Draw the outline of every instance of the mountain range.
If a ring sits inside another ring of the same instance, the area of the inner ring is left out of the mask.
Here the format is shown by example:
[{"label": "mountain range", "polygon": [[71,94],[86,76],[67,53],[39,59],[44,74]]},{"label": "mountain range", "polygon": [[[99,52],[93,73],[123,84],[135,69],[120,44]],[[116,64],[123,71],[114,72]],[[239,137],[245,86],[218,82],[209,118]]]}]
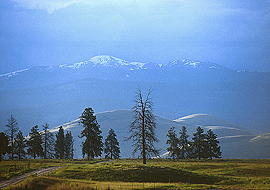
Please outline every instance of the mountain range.
[{"label": "mountain range", "polygon": [[[56,66],[36,67],[24,69],[0,75],[0,78],[10,77],[22,74],[23,73],[35,70],[43,72],[46,71],[60,70],[71,69],[79,69],[89,67],[97,67],[120,68],[124,68],[130,70],[154,69],[160,68],[183,67],[189,68],[210,69],[218,69],[222,68],[225,69],[225,67],[223,67],[217,64],[211,63],[207,63],[196,61],[188,60],[184,60],[180,61],[178,60],[163,64],[147,63],[135,62],[131,62],[124,60],[111,56],[106,55],[102,55],[100,56],[96,56],[86,61],[80,62],[73,64],[64,64]],[[237,71],[240,72],[242,71]]]},{"label": "mountain range", "polygon": [[[7,119],[12,114],[17,120],[22,131],[27,135],[33,125],[41,125],[48,122],[52,128],[78,119],[81,114],[86,107],[92,107],[96,113],[114,110],[128,110],[132,108],[136,88],[140,87],[145,96],[149,88],[153,88],[152,98],[154,105],[154,113],[162,118],[167,118],[169,126],[161,133],[165,134],[168,127],[173,124],[181,123],[184,119],[185,123],[193,126],[199,125],[214,129],[218,132],[221,143],[225,136],[235,136],[235,140],[227,142],[240,144],[251,140],[250,138],[269,133],[270,114],[270,73],[264,72],[252,72],[244,70],[233,70],[214,63],[186,60],[177,60],[166,63],[146,63],[126,61],[112,56],[103,55],[94,57],[86,61],[70,64],[63,64],[56,66],[33,67],[0,75],[0,131],[4,131]],[[224,131],[224,123],[217,123],[204,125],[204,116],[213,115],[207,119],[209,123],[214,116],[231,122],[238,126],[245,126],[241,132],[232,129],[233,133],[228,133],[228,128]],[[265,142],[265,138],[258,138],[263,139],[252,143]],[[247,133],[252,136],[240,136]],[[236,139],[242,139],[241,143]],[[234,157],[226,153],[230,157]]]}]

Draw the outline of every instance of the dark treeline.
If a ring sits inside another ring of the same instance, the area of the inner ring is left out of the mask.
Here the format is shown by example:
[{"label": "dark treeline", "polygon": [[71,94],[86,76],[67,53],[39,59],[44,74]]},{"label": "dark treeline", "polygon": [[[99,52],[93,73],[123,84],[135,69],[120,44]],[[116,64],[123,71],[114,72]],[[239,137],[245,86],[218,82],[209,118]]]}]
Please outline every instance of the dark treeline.
[{"label": "dark treeline", "polygon": [[[27,138],[24,136],[21,130],[19,130],[18,124],[15,118],[11,115],[8,119],[7,130],[0,133],[0,162],[7,153],[9,159],[41,158],[48,159],[73,159],[74,155],[74,142],[73,137],[71,131],[64,132],[63,126],[60,126],[58,132],[54,135],[49,129],[49,125],[46,121],[44,125],[42,125],[42,131],[39,131],[38,125],[32,127]],[[91,159],[101,156],[104,148],[105,158],[118,159],[120,156],[120,150],[119,143],[116,137],[116,135],[113,129],[110,130],[108,135],[103,146],[100,127],[97,121],[92,108],[86,108],[80,117],[80,123],[84,128],[81,132],[80,138],[85,137],[85,141],[82,144],[82,149],[83,157],[87,154],[87,159]]]},{"label": "dark treeline", "polygon": [[174,127],[171,127],[167,135],[168,138],[166,144],[170,145],[167,149],[171,158],[175,159],[204,159],[221,158],[221,154],[222,154],[220,150],[219,142],[217,139],[217,135],[213,133],[214,132],[210,129],[208,130],[206,134],[205,134],[203,129],[202,128],[198,126],[196,131],[193,135],[192,141],[189,141],[188,138],[187,130],[185,126],[183,126],[179,133],[180,134],[179,138],[178,138]]},{"label": "dark treeline", "polygon": [[[64,136],[64,131],[61,125],[59,128],[59,130],[55,136],[49,129],[49,125],[46,121],[44,125],[42,125],[43,129],[40,133],[38,125],[32,127],[27,137],[24,136],[21,130],[19,130],[18,124],[15,118],[11,115],[8,119],[8,123],[6,126],[6,131],[0,133],[0,162],[4,156],[8,153],[9,159],[16,159],[35,158],[33,159],[40,158],[49,159],[56,158],[65,158],[72,159],[74,155],[74,151],[73,147],[74,143],[73,137],[70,130]],[[59,147],[63,152],[63,156],[59,157]]]}]

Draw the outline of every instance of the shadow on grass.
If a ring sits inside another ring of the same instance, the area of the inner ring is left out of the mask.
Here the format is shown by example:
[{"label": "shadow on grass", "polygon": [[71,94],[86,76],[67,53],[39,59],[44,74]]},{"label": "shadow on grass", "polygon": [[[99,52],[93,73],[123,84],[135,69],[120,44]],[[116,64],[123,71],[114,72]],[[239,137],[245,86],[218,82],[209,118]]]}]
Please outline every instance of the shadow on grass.
[{"label": "shadow on grass", "polygon": [[95,188],[91,187],[91,184],[72,182],[65,182],[64,180],[60,179],[51,178],[45,177],[38,177],[34,176],[36,177],[29,177],[26,182],[7,188],[7,190],[56,190],[54,189],[61,190],[65,190],[69,189],[76,190],[95,190],[93,189]]},{"label": "shadow on grass", "polygon": [[60,180],[49,178],[51,179],[47,178],[34,177],[30,176],[32,177],[28,177],[26,182],[21,183],[17,185],[8,188],[6,189],[17,190],[26,190],[24,189],[30,190],[34,190],[34,189],[38,190],[42,190],[46,189],[50,186],[52,186],[60,182],[58,181]]},{"label": "shadow on grass", "polygon": [[202,184],[214,184],[220,182],[222,179],[216,176],[205,174],[199,174],[192,172],[186,171],[179,169],[175,169],[167,167],[143,166],[136,166],[138,167],[124,168],[102,167],[96,168],[90,171],[84,170],[63,170],[58,177],[66,178],[71,179],[88,179],[98,181],[110,181],[133,182],[151,182],[172,183],[179,183]]}]

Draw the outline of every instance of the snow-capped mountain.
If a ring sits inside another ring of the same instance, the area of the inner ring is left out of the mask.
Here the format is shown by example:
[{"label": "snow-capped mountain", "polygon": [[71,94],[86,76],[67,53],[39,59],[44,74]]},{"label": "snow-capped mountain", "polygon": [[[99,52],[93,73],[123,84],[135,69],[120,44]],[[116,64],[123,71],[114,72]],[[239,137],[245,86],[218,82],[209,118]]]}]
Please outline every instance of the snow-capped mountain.
[{"label": "snow-capped mountain", "polygon": [[195,68],[200,69],[217,69],[226,68],[224,67],[214,63],[204,62],[189,60],[185,60],[179,61],[181,60],[175,60],[171,62],[167,63],[152,63],[132,62],[117,58],[112,56],[106,55],[99,55],[101,56],[96,56],[87,61],[77,63],[69,65],[61,65],[58,67],[62,68],[66,67],[67,68],[78,68],[86,66],[99,67],[121,68],[122,67],[130,68],[131,70],[136,69],[155,69],[177,67]]},{"label": "snow-capped mountain", "polygon": [[79,68],[87,66],[98,67],[102,67],[117,68],[126,67],[130,67],[130,69],[143,69],[146,64],[147,63],[135,62],[131,62],[121,59],[112,56],[106,55],[99,55],[101,56],[97,56],[93,57],[89,60],[83,62],[79,62],[74,64],[68,65],[61,65],[58,67],[63,68]]},{"label": "snow-capped mountain", "polygon": [[7,78],[19,75],[28,72],[36,72],[49,71],[62,70],[72,69],[99,68],[116,68],[130,70],[130,71],[137,70],[156,69],[154,70],[165,69],[176,69],[174,68],[183,69],[207,69],[205,70],[212,69],[210,70],[217,69],[228,69],[224,67],[214,63],[196,61],[188,60],[177,60],[167,63],[152,63],[132,62],[117,58],[112,56],[106,55],[99,55],[92,58],[86,61],[79,62],[72,64],[64,64],[57,66],[52,66],[34,67],[8,73],[0,75],[0,79],[3,78]]}]

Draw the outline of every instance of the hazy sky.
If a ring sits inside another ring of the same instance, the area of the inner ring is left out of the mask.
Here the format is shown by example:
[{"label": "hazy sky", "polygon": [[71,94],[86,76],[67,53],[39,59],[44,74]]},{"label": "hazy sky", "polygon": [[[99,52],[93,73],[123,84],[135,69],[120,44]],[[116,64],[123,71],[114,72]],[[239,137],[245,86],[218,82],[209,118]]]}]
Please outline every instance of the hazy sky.
[{"label": "hazy sky", "polygon": [[234,69],[243,69],[262,71],[270,71],[270,0],[146,0],[0,0],[0,73],[11,71],[37,65],[56,65],[66,63],[73,63],[90,59],[92,56],[107,54],[130,61],[153,62],[161,63],[171,61],[175,59],[188,59],[213,62]]}]

